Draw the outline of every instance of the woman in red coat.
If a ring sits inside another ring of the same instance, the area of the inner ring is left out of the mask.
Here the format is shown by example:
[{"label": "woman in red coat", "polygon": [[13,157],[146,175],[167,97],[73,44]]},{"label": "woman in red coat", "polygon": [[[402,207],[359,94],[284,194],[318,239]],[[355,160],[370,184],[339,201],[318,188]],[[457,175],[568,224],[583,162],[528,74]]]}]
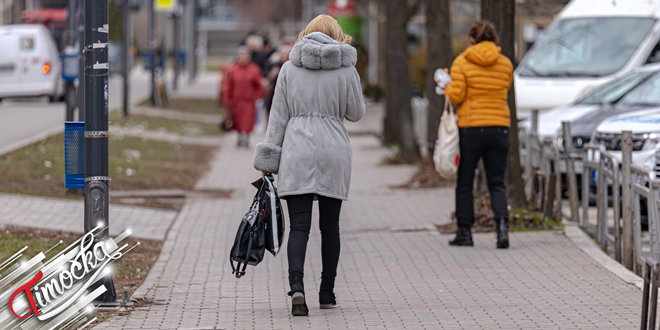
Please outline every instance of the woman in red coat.
[{"label": "woman in red coat", "polygon": [[251,61],[251,56],[250,51],[246,48],[240,48],[238,54],[237,59],[233,66],[228,70],[226,77],[226,89],[224,93],[224,103],[230,110],[235,128],[239,133],[238,147],[243,147],[248,148],[249,140],[249,135],[252,131],[255,123],[256,112],[255,105],[255,101],[263,96],[262,73],[260,68]]}]

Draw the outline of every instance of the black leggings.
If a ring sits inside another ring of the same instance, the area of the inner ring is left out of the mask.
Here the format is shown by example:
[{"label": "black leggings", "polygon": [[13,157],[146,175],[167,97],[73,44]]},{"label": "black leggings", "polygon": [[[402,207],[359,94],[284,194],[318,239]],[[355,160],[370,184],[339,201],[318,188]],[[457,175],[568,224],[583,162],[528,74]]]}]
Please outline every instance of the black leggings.
[{"label": "black leggings", "polygon": [[[312,219],[313,194],[307,194],[303,195],[295,195],[286,197],[290,220],[290,232],[288,242],[288,248],[287,252],[289,264],[289,272],[294,271],[304,272],[304,265],[306,250]],[[339,217],[341,208],[342,200],[322,196],[318,196],[318,200],[320,217],[320,228],[322,239],[321,250],[322,248],[322,280],[334,282],[336,274],[340,251],[339,222]]]}]

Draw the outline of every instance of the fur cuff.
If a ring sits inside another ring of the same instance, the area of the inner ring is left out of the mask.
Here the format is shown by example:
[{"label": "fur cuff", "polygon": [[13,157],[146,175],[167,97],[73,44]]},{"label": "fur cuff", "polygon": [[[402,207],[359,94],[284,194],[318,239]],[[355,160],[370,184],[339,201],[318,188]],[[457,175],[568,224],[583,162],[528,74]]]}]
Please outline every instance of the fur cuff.
[{"label": "fur cuff", "polygon": [[254,168],[260,171],[265,171],[270,173],[277,174],[278,173],[282,148],[273,144],[265,142],[261,142],[256,145],[255,153],[253,159],[253,164]]}]

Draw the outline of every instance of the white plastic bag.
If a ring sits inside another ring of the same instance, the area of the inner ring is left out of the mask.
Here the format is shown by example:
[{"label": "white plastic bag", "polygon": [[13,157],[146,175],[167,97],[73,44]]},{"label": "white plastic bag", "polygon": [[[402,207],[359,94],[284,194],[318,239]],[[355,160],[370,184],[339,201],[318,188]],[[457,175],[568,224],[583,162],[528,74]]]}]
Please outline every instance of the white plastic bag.
[{"label": "white plastic bag", "polygon": [[438,131],[438,138],[435,145],[433,159],[436,171],[444,178],[449,178],[455,175],[457,172],[460,159],[459,134],[457,123],[458,117],[454,112],[449,100],[445,98],[445,104]]},{"label": "white plastic bag", "polygon": [[439,95],[444,95],[444,90],[451,82],[451,78],[449,74],[442,69],[437,69],[434,73],[434,79],[437,85],[436,88],[436,93]]}]

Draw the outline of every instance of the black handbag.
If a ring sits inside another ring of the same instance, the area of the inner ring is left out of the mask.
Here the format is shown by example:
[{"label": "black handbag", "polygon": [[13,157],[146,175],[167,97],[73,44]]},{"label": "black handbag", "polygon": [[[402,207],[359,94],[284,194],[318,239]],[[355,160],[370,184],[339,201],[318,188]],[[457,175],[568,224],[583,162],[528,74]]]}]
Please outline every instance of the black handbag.
[{"label": "black handbag", "polygon": [[238,278],[242,277],[245,273],[248,264],[254,266],[258,265],[263,259],[266,248],[265,213],[259,209],[261,202],[264,198],[266,185],[264,182],[258,191],[249,210],[242,219],[238,229],[234,243],[230,252],[230,264],[232,268],[232,273]]},{"label": "black handbag", "polygon": [[280,200],[275,187],[272,183],[273,178],[269,176],[266,178],[266,182],[261,182],[267,186],[264,189],[264,197],[259,201],[260,205],[259,209],[265,216],[266,249],[275,257],[278,253],[283,241],[284,225],[284,215]]}]

